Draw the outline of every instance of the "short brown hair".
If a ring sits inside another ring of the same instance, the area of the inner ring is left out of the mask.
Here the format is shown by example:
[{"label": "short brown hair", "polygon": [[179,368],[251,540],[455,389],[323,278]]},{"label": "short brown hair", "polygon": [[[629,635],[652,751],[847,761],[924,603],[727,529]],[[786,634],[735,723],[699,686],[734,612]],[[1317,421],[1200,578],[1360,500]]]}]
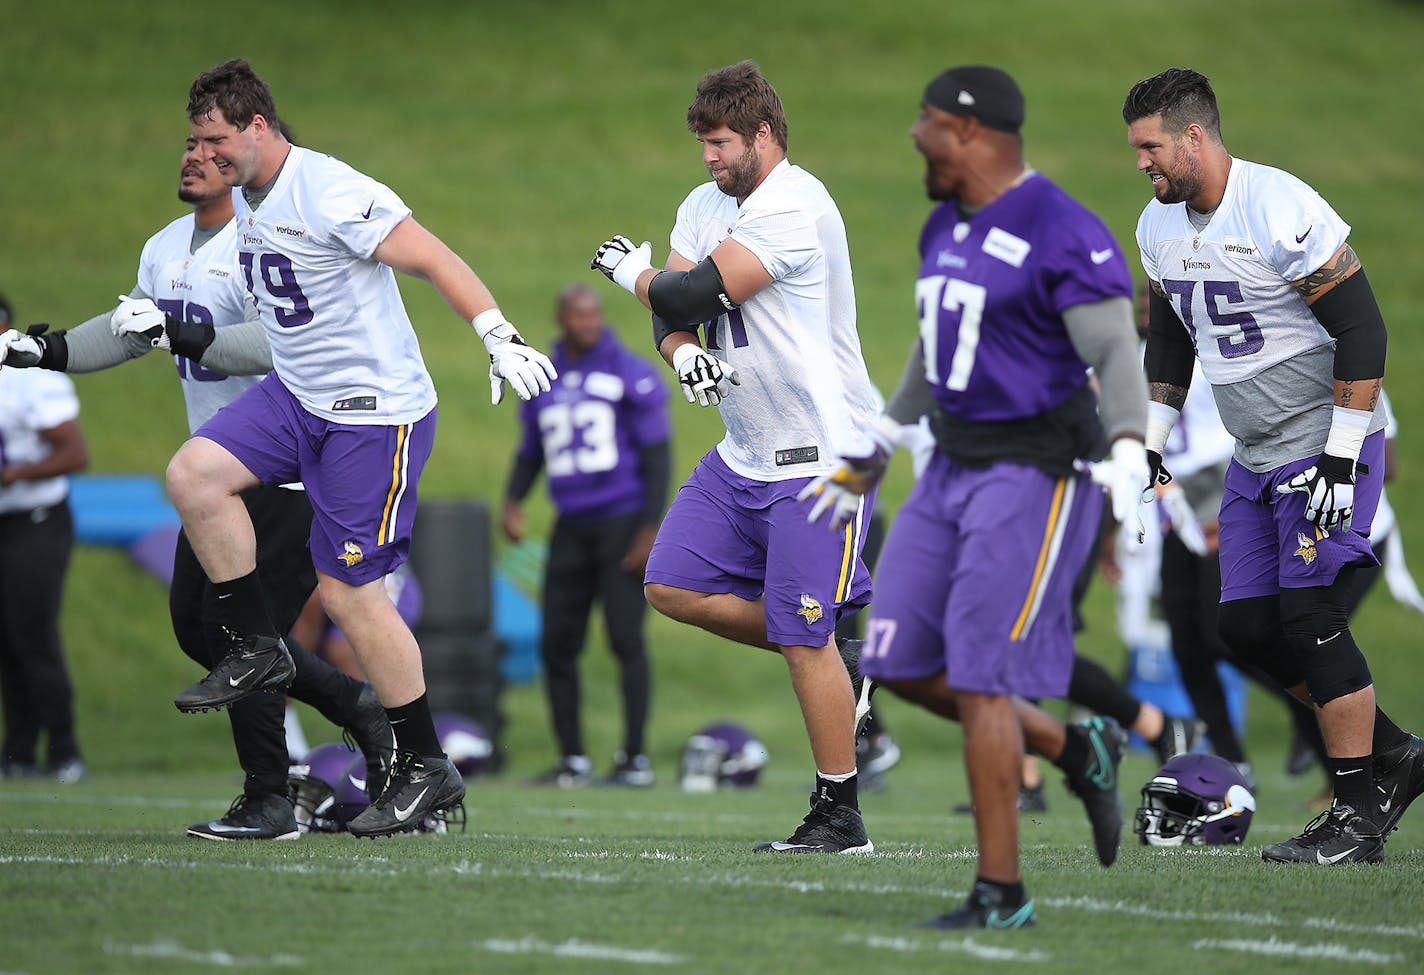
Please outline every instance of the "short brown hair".
[{"label": "short brown hair", "polygon": [[281,129],[270,88],[253,70],[246,59],[234,59],[223,63],[198,76],[190,88],[187,110],[190,120],[205,116],[217,109],[221,111],[226,120],[240,130],[247,128],[256,115],[262,115],[272,129]]},{"label": "short brown hair", "polygon": [[776,91],[761,74],[756,63],[749,59],[736,64],[709,72],[699,81],[694,100],[687,112],[687,129],[698,135],[724,125],[748,141],[753,139],[761,123],[767,123],[775,140],[784,152],[787,148],[788,126],[781,101]]},{"label": "short brown hair", "polygon": [[1128,124],[1161,114],[1164,131],[1177,137],[1192,124],[1199,124],[1217,143],[1221,142],[1220,116],[1215,94],[1208,78],[1199,72],[1185,68],[1171,68],[1134,85],[1126,97],[1123,108],[1123,119]]}]

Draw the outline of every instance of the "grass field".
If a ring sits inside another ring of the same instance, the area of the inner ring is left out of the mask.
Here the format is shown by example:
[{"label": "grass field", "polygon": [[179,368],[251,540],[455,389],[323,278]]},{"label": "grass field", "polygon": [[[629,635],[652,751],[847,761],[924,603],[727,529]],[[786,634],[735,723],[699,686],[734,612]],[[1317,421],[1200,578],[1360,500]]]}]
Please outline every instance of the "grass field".
[{"label": "grass field", "polygon": [[[130,289],[143,240],[183,211],[174,197],[186,88],[194,74],[230,56],[251,57],[301,139],[385,181],[484,276],[531,342],[548,343],[553,295],[568,280],[602,281],[586,269],[594,247],[614,231],[653,240],[660,259],[677,201],[704,176],[681,120],[697,77],[708,68],[753,56],[780,91],[790,116],[791,158],[825,180],[845,214],[854,257],[861,329],[873,379],[889,388],[913,336],[914,243],[927,207],[908,133],[924,82],[950,63],[993,62],[1014,72],[1028,95],[1027,158],[1107,219],[1126,248],[1148,190],[1128,151],[1118,109],[1129,84],[1175,63],[1203,69],[1218,85],[1227,143],[1238,155],[1287,168],[1316,186],[1346,219],[1391,328],[1389,387],[1403,426],[1397,503],[1406,540],[1423,539],[1424,389],[1412,377],[1424,354],[1421,222],[1424,8],[1408,0],[1203,2],[1172,9],[1121,0],[860,4],[791,0],[679,6],[631,2],[251,2],[233,10],[153,2],[0,2],[6,54],[0,61],[0,285],[22,320],[74,324]],[[1275,705],[1252,697],[1248,743],[1263,780],[1258,819],[1242,852],[1160,854],[1132,847],[1110,872],[1093,864],[1081,814],[1056,784],[1050,813],[1024,828],[1026,879],[1040,906],[1041,928],[1022,937],[939,938],[907,927],[961,897],[972,880],[969,824],[946,813],[963,795],[957,731],[887,701],[884,707],[907,756],[887,792],[864,803],[880,854],[866,859],[767,861],[746,852],[755,841],[785,835],[803,811],[810,756],[781,664],[660,619],[649,621],[657,676],[651,747],[663,783],[647,794],[539,792],[519,784],[554,758],[537,686],[509,690],[508,773],[472,790],[469,834],[368,844],[335,837],[267,848],[185,841],[185,824],[219,814],[239,788],[224,720],[176,715],[170,697],[196,675],[172,644],[164,593],[116,551],[86,548],[76,554],[64,620],[91,780],[63,793],[39,783],[0,782],[0,972],[197,971],[329,966],[414,972],[672,969],[701,972],[1035,968],[1044,971],[1424,970],[1424,809],[1406,819],[1381,869],[1266,870],[1258,847],[1300,829],[1318,779],[1288,780],[1280,773],[1285,722]],[[402,286],[442,399],[441,434],[421,488],[426,496],[498,496],[516,436],[511,410],[488,407],[484,354],[429,287],[408,281]],[[96,472],[160,471],[186,431],[172,366],[155,358],[77,380]],[[691,798],[670,785],[678,748],[696,726],[725,717],[749,725],[773,752],[765,786],[754,793]],[[1404,723],[1424,728],[1419,620],[1376,593],[1354,629],[1369,653],[1383,704]],[[675,473],[684,474],[721,433],[716,415],[676,405]],[[1120,667],[1109,590],[1092,592],[1083,651]],[[588,700],[613,702],[615,680],[599,634],[588,654]],[[601,766],[619,742],[611,708],[590,707],[587,740]],[[609,314],[625,340],[646,351],[646,322],[610,286]],[[1135,755],[1124,772],[1129,810],[1152,766]],[[892,510],[909,488],[908,465],[897,465],[881,495]],[[541,499],[528,508],[536,533],[550,522]]]}]

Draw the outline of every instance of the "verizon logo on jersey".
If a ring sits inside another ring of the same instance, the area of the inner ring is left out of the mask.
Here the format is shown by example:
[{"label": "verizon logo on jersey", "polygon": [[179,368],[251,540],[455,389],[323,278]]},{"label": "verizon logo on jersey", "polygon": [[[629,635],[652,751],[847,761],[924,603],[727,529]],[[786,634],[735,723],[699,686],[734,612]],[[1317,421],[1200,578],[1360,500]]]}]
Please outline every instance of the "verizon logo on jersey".
[{"label": "verizon logo on jersey", "polygon": [[304,237],[307,232],[305,228],[294,228],[285,226],[278,224],[274,228],[277,233],[291,237],[298,238]]}]

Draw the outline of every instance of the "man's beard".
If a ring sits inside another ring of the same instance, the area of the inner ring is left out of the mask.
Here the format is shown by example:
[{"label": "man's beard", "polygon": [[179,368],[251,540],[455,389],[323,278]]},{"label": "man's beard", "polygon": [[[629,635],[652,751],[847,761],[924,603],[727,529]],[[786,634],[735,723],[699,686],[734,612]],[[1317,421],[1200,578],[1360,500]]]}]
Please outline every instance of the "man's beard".
[{"label": "man's beard", "polygon": [[760,156],[755,148],[749,146],[747,150],[733,162],[729,162],[725,171],[726,183],[718,183],[719,188],[725,195],[744,200],[756,187],[760,174]]}]

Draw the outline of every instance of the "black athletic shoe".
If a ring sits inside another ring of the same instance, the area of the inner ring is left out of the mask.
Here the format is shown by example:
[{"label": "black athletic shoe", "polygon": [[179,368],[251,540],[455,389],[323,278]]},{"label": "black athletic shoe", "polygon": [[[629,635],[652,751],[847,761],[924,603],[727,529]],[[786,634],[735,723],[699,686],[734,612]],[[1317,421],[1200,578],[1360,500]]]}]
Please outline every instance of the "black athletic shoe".
[{"label": "black athletic shoe", "polygon": [[889,733],[863,734],[856,739],[856,760],[859,783],[858,789],[863,793],[878,793],[886,789],[886,774],[901,760],[901,750]]},{"label": "black athletic shoe", "polygon": [[395,760],[385,788],[379,799],[350,821],[347,830],[355,836],[373,837],[417,830],[426,816],[446,813],[461,805],[466,792],[463,779],[453,763],[445,756],[423,757],[409,751],[401,750],[396,752]]},{"label": "black athletic shoe", "polygon": [[1151,744],[1160,764],[1164,764],[1174,757],[1192,752],[1204,731],[1204,723],[1197,719],[1165,716],[1162,733]]},{"label": "black athletic shoe", "polygon": [[395,737],[384,708],[373,688],[367,683],[360,692],[350,723],[344,730],[350,744],[359,749],[365,758],[367,772],[365,791],[373,801],[382,794],[393,760],[395,747]]},{"label": "black athletic shoe", "polygon": [[1033,927],[1037,921],[1032,899],[1027,899],[1020,905],[1008,908],[1002,904],[1002,891],[993,885],[976,883],[965,905],[955,910],[920,923],[916,927],[946,930],[979,929],[1007,929]]},{"label": "black athletic shoe", "polygon": [[187,831],[187,835],[203,839],[219,841],[254,840],[290,840],[299,838],[300,834],[292,800],[284,794],[270,793],[258,796],[240,795],[231,805],[222,819],[191,825]]},{"label": "black athletic shoe", "polygon": [[[1041,782],[1038,786],[1030,787],[1021,784],[1018,789],[1017,806],[1017,811],[1021,814],[1025,813],[1046,812],[1048,807],[1044,786]],[[971,803],[960,803],[952,806],[952,812],[961,815],[973,815],[975,806]]]},{"label": "black athletic shoe", "polygon": [[1309,771],[1317,764],[1319,759],[1312,742],[1297,732],[1293,736],[1288,752],[1285,770],[1290,777],[1298,777]]},{"label": "black athletic shoe", "polygon": [[1103,866],[1111,866],[1117,858],[1123,817],[1117,790],[1119,765],[1122,759],[1121,730],[1112,718],[1096,716],[1076,726],[1070,726],[1069,733],[1086,733],[1088,740],[1088,760],[1083,768],[1069,771],[1066,778],[1066,787],[1082,800],[1090,822],[1097,856]]},{"label": "black athletic shoe", "polygon": [[1301,834],[1289,840],[1266,846],[1262,851],[1262,859],[1267,862],[1288,863],[1307,863],[1325,865],[1360,863],[1381,863],[1384,858],[1384,835],[1373,822],[1357,814],[1351,806],[1337,802],[1313,819]]},{"label": "black athletic shoe", "polygon": [[593,764],[586,755],[567,755],[561,757],[555,766],[535,776],[530,780],[530,784],[540,786],[555,786],[562,789],[574,789],[587,787],[594,783]]},{"label": "black athletic shoe", "polygon": [[226,707],[250,694],[264,690],[281,690],[290,685],[296,673],[295,664],[283,641],[274,637],[242,635],[223,627],[231,642],[228,654],[203,678],[178,695],[173,701],[180,712],[191,713]]},{"label": "black athletic shoe", "polygon": [[869,717],[871,700],[876,686],[872,681],[868,681],[861,675],[859,664],[863,641],[858,639],[846,639],[836,638],[836,645],[851,681],[853,696],[856,705],[854,734],[855,738],[859,739]]},{"label": "black athletic shoe", "polygon": [[1411,735],[1409,741],[1376,757],[1374,761],[1374,782],[1376,789],[1376,808],[1371,811],[1371,818],[1379,822],[1381,835],[1386,836],[1395,829],[1409,805],[1424,792],[1424,738]]},{"label": "black athletic shoe", "polygon": [[757,844],[753,852],[822,852],[842,854],[872,853],[875,847],[867,836],[860,810],[843,803],[838,803],[817,793],[811,795],[811,809],[795,832],[786,841],[773,841]]},{"label": "black athletic shoe", "polygon": [[609,786],[636,788],[646,788],[654,785],[655,775],[651,762],[647,755],[641,753],[630,756],[620,750],[615,755],[613,767],[601,784]]}]

